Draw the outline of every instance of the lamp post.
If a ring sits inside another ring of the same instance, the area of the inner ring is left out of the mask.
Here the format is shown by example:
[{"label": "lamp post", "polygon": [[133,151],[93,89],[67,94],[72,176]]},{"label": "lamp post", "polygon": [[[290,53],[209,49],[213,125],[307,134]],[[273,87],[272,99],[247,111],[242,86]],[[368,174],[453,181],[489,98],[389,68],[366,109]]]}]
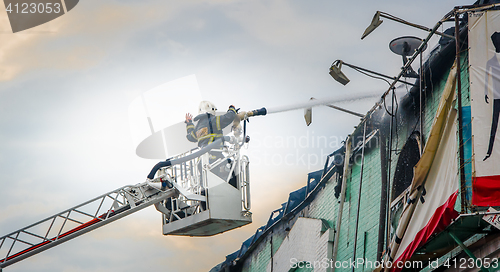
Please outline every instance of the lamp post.
[{"label": "lamp post", "polygon": [[[365,115],[340,107],[330,104],[325,104],[325,106],[344,112],[364,119]],[[304,116],[306,123],[307,127],[308,126],[312,123],[312,107],[308,107],[310,108],[304,108]],[[317,98],[311,97],[310,100],[314,100]]]},{"label": "lamp post", "polygon": [[[411,23],[407,21],[384,12],[377,11],[371,22],[360,38],[363,39],[372,32],[383,22],[380,17],[386,18],[394,21],[420,29],[429,32],[428,36],[420,44],[414,51],[409,60],[404,60],[404,65],[401,72],[397,77],[397,80],[408,74],[407,70],[411,71],[411,65],[418,55],[420,58],[420,72],[418,76],[420,79],[419,89],[420,111],[420,129],[422,140],[424,140],[422,116],[422,53],[425,49],[428,42],[433,35],[436,34],[456,41],[455,37],[441,32],[437,31],[438,27],[451,18],[454,14],[456,10],[452,10],[443,17],[432,29],[416,24]],[[377,253],[377,259],[380,259],[384,244],[382,234],[385,232],[386,244],[389,245],[389,228],[385,226],[385,231],[384,231],[380,225],[379,230],[379,239]],[[389,143],[391,144],[389,148],[389,157],[388,159],[389,163],[387,173],[388,173],[387,186],[390,186],[392,144],[393,117],[391,119],[391,130]],[[386,222],[390,222],[389,202],[387,202],[383,208],[381,202],[381,210],[385,207],[386,214],[385,213]],[[393,97],[394,99],[394,86],[397,81],[393,81],[388,90],[384,93],[383,98],[392,90]],[[389,198],[390,189],[386,188],[386,202]],[[390,114],[394,117],[394,111]]]}]

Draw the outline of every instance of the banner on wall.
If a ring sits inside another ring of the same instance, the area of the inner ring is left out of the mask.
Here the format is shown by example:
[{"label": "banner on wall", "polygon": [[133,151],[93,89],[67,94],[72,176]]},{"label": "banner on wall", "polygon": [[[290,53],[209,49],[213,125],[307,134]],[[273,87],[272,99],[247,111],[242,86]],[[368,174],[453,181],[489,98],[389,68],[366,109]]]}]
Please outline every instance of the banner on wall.
[{"label": "banner on wall", "polygon": [[500,11],[486,11],[469,13],[469,39],[470,89],[472,124],[473,148],[475,162],[475,174],[472,185],[472,204],[479,206],[500,206],[500,167],[498,167],[500,160],[500,133],[497,133],[500,110]]},{"label": "banner on wall", "polygon": [[[441,231],[453,221],[458,215],[454,208],[458,193],[459,179],[458,174],[457,141],[457,112],[453,107],[456,85],[456,64],[450,70],[429,135],[428,139],[421,157],[414,169],[414,175],[408,200],[405,205],[389,249],[386,261],[391,261],[395,264],[403,263],[411,258],[417,249],[422,246],[435,234]],[[384,271],[398,272],[402,270],[395,265],[392,270],[387,267]]]},{"label": "banner on wall", "polygon": [[[394,263],[402,263],[410,259],[417,249],[425,244],[433,234],[437,233],[445,229],[458,215],[454,208],[458,193],[458,187],[459,181],[457,159],[457,136],[456,111],[452,110],[447,118],[443,135],[427,175],[425,184],[426,194],[421,199],[417,200],[415,210],[408,224],[394,258]],[[396,268],[391,271],[401,271]]]}]

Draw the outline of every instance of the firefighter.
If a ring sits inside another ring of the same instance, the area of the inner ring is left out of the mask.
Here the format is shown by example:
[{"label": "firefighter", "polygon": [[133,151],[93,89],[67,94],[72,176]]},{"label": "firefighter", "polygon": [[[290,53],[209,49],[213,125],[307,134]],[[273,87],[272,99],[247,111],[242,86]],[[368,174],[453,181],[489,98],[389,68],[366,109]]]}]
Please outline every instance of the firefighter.
[{"label": "firefighter", "polygon": [[[198,147],[203,147],[211,143],[217,139],[223,136],[222,129],[231,124],[236,116],[237,111],[233,105],[229,106],[228,110],[224,115],[216,116],[215,114],[217,109],[215,105],[208,101],[202,101],[199,106],[199,113],[193,120],[193,116],[189,113],[186,114],[185,119],[187,134],[187,139],[192,142],[198,142]],[[195,126],[193,121],[197,122]]]},{"label": "firefighter", "polygon": [[[222,129],[231,124],[236,116],[238,110],[232,105],[231,105],[226,113],[220,116],[216,116],[217,107],[209,101],[202,101],[199,105],[199,114],[193,119],[192,115],[188,113],[186,114],[185,119],[187,134],[186,136],[189,141],[193,142],[197,142],[199,147],[202,148],[213,142],[219,138],[223,137]],[[147,178],[147,181],[152,181],[157,170],[163,167],[170,165],[170,162],[168,161],[159,162],[150,172]],[[223,154],[219,151],[209,152],[209,163],[212,163],[219,159],[224,158]],[[212,169],[212,172],[224,180],[226,180],[228,173],[216,166],[216,169]],[[237,189],[236,178],[233,172],[229,182],[229,183]],[[165,180],[161,180],[163,189],[168,185]],[[201,163],[198,167],[198,169],[201,173]],[[196,125],[192,122],[196,122]]]},{"label": "firefighter", "polygon": [[[216,116],[217,107],[209,101],[202,101],[199,105],[199,114],[193,119],[192,115],[188,113],[185,115],[186,120],[185,120],[187,132],[186,138],[192,142],[198,142],[198,146],[201,148],[211,143],[221,137],[223,137],[222,129],[223,129],[232,123],[237,114],[237,110],[233,105],[229,106],[228,111],[223,115]],[[209,152],[209,162],[212,163],[219,159],[224,158],[223,153],[215,151],[217,152]],[[225,180],[228,173],[220,169],[212,169],[213,173]],[[236,178],[233,173],[229,183],[236,188]],[[196,122],[196,125],[192,122]]]}]

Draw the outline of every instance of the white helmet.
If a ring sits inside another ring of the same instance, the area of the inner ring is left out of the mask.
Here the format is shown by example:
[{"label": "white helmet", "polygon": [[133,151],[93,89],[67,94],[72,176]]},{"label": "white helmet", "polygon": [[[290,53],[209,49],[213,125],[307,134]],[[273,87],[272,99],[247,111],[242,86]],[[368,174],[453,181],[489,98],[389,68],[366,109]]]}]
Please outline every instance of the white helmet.
[{"label": "white helmet", "polygon": [[205,113],[209,113],[213,115],[216,113],[217,109],[215,105],[209,101],[201,101],[199,105],[199,114]]}]

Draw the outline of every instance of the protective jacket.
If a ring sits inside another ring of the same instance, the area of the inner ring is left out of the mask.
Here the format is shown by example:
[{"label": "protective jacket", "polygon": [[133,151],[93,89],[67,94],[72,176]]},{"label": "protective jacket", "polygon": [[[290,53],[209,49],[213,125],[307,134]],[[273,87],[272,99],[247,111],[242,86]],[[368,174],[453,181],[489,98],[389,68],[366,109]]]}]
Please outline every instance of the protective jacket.
[{"label": "protective jacket", "polygon": [[211,143],[215,140],[223,136],[222,129],[226,127],[233,122],[236,115],[236,110],[231,106],[224,115],[216,116],[209,113],[204,113],[197,115],[194,119],[195,122],[197,122],[195,127],[192,121],[186,123],[187,135],[187,139],[192,142],[198,142],[198,147],[203,147]]}]

